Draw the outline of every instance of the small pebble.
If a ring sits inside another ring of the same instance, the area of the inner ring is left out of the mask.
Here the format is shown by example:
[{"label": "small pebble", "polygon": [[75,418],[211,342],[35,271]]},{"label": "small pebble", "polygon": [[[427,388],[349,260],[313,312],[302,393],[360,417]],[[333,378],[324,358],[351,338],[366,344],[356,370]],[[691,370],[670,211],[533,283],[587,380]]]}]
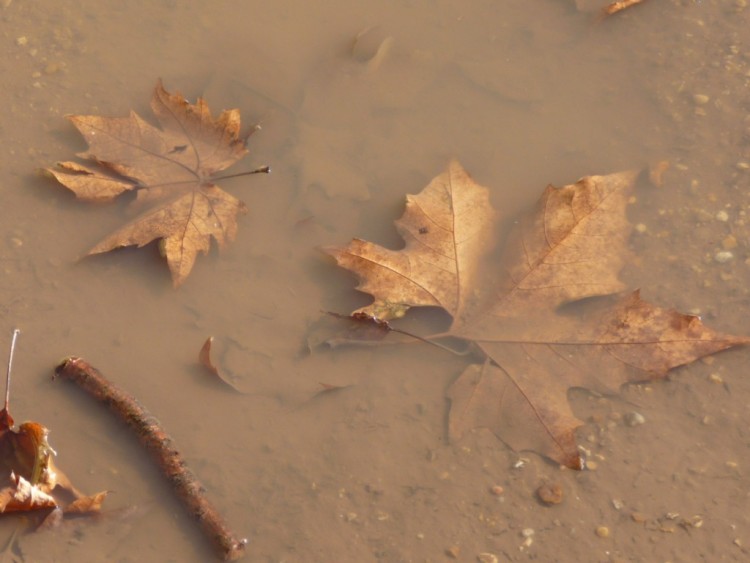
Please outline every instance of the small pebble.
[{"label": "small pebble", "polygon": [[735,255],[730,251],[725,250],[717,252],[714,256],[714,260],[719,263],[725,263],[733,259]]},{"label": "small pebble", "polygon": [[624,507],[624,502],[620,499],[614,498],[616,499],[612,499],[612,504],[615,509],[619,511],[620,510]]},{"label": "small pebble", "polygon": [[640,512],[632,512],[630,516],[633,521],[637,523],[642,523],[646,522],[647,518],[648,517],[644,514]]},{"label": "small pebble", "polygon": [[738,246],[738,240],[731,234],[727,236],[722,240],[722,248],[726,251],[734,249]]},{"label": "small pebble", "polygon": [[645,233],[648,229],[646,225],[642,223],[637,223],[634,228],[637,233],[641,234]]},{"label": "small pebble", "polygon": [[502,486],[498,485],[494,485],[490,488],[490,492],[494,495],[496,496],[500,496],[504,494],[504,489]]},{"label": "small pebble", "polygon": [[645,423],[645,417],[641,414],[636,411],[630,411],[624,415],[623,419],[624,419],[626,425],[630,427],[634,427]]},{"label": "small pebble", "polygon": [[707,104],[710,100],[710,96],[703,94],[694,94],[693,96],[693,100],[696,105],[703,105]]},{"label": "small pebble", "polygon": [[729,215],[725,210],[721,210],[716,213],[715,218],[717,220],[723,222],[727,222],[729,219]]},{"label": "small pebble", "polygon": [[558,483],[543,483],[536,491],[537,496],[541,502],[547,505],[553,505],[560,504],[563,500],[563,489]]},{"label": "small pebble", "polygon": [[604,526],[600,526],[596,528],[595,532],[597,536],[601,538],[605,538],[609,537],[610,533],[610,531],[608,527]]},{"label": "small pebble", "polygon": [[495,554],[487,552],[477,554],[477,560],[481,563],[498,563],[499,559]]},{"label": "small pebble", "polygon": [[447,556],[452,559],[458,559],[460,554],[460,547],[456,545],[446,548],[445,552],[446,556]]},{"label": "small pebble", "polygon": [[708,378],[712,383],[721,384],[723,384],[723,379],[721,375],[717,373],[711,373]]},{"label": "small pebble", "polygon": [[521,531],[521,533],[522,537],[527,538],[534,536],[535,532],[535,530],[531,528],[526,528]]},{"label": "small pebble", "polygon": [[750,163],[743,161],[741,161],[736,164],[737,169],[743,171],[750,169]]}]

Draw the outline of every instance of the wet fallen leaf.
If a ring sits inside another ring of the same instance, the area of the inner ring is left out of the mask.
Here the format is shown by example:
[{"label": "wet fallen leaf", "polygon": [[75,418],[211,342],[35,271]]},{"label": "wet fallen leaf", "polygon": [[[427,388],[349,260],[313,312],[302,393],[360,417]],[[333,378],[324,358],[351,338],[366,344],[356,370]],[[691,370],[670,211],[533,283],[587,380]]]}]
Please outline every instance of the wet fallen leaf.
[{"label": "wet fallen leaf", "polygon": [[0,513],[4,513],[53,508],[57,507],[57,502],[51,495],[44,491],[39,487],[32,484],[21,476],[11,473],[5,486],[0,491]]},{"label": "wet fallen leaf", "polygon": [[77,499],[83,496],[72,484],[68,478],[53,464],[53,456],[57,454],[48,443],[48,429],[37,422],[24,422],[16,430],[14,421],[9,411],[9,391],[11,366],[18,330],[13,335],[6,384],[5,406],[0,412],[0,481],[7,480],[0,491],[0,513],[55,508],[66,504],[63,497]]},{"label": "wet fallen leaf", "polygon": [[[96,254],[127,246],[143,246],[158,239],[169,266],[174,285],[179,286],[188,276],[199,252],[208,253],[212,236],[221,249],[236,236],[238,215],[246,212],[245,204],[213,183],[219,179],[216,174],[237,162],[247,154],[246,141],[253,129],[241,136],[239,110],[228,110],[213,118],[206,102],[200,98],[192,105],[179,93],[169,94],[158,81],[152,98],[151,107],[161,127],[154,127],[133,112],[126,118],[74,115],[69,118],[89,144],[89,150],[78,156],[96,162],[96,167],[73,162],[61,162],[47,171],[82,200],[99,202],[111,200],[126,192],[136,192],[136,201],[157,203],[129,224],[111,234],[92,248],[87,254]],[[268,167],[262,167],[245,174],[269,171]]]},{"label": "wet fallen leaf", "polygon": [[[0,513],[4,512],[34,510],[41,508],[66,507],[66,499],[76,499],[85,498],[71,483],[69,479],[54,465],[52,457],[57,454],[50,446],[47,439],[49,432],[47,428],[35,422],[25,422],[17,429],[0,423],[0,479],[6,478],[7,482],[0,491]],[[13,420],[4,408],[0,413],[0,419]],[[102,496],[96,508],[97,511],[104,497]]]},{"label": "wet fallen leaf", "polygon": [[245,394],[225,377],[214,363],[211,357],[211,353],[214,337],[211,336],[207,338],[199,352],[198,359],[199,363],[208,370],[208,372],[214,376],[215,380],[220,381],[223,385],[240,394]]},{"label": "wet fallen leaf", "polygon": [[439,306],[454,316],[448,335],[473,343],[481,360],[467,368],[450,387],[449,435],[455,441],[474,428],[487,428],[515,450],[533,450],[571,468],[581,469],[585,464],[576,442],[575,430],[583,424],[570,409],[566,393],[574,386],[601,392],[616,393],[624,383],[663,378],[669,370],[730,347],[750,343],[750,338],[719,333],[704,326],[699,318],[658,307],[641,299],[639,292],[622,293],[626,288],[617,275],[629,257],[628,240],[631,229],[625,212],[637,174],[631,171],[582,178],[577,183],[559,188],[548,186],[534,210],[510,232],[501,267],[488,286],[476,274],[483,254],[492,249],[491,224],[493,216],[486,189],[478,186],[455,161],[418,196],[407,196],[407,210],[396,226],[406,241],[406,248],[396,252],[356,239],[346,248],[327,250],[341,265],[355,273],[361,282],[357,288],[374,296],[374,303],[359,311],[384,319],[398,318],[413,306]]}]

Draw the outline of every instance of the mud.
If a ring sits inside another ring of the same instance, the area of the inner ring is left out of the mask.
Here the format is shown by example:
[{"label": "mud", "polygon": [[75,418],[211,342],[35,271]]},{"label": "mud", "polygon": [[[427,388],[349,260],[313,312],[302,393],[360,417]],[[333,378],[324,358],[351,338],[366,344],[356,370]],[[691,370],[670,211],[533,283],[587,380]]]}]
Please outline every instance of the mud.
[{"label": "mud", "polygon": [[[1,2],[0,119],[0,335],[22,328],[11,406],[15,420],[36,420],[48,426],[59,464],[82,490],[114,490],[107,504],[128,514],[10,540],[24,519],[2,518],[0,532],[10,543],[10,561],[208,561],[213,555],[132,436],[86,397],[49,379],[60,357],[80,354],[143,402],[159,417],[232,525],[249,539],[247,561],[475,561],[482,553],[513,561],[732,561],[749,557],[750,393],[747,350],[732,351],[676,371],[668,381],[627,387],[618,398],[570,392],[576,414],[587,423],[579,435],[596,469],[579,473],[560,469],[532,452],[514,452],[482,431],[457,444],[447,444],[445,391],[466,363],[417,344],[299,355],[309,329],[324,310],[347,312],[368,300],[316,247],[361,237],[398,249],[392,221],[401,214],[404,194],[417,192],[454,157],[492,191],[492,201],[507,226],[530,206],[548,183],[567,184],[583,176],[671,161],[662,187],[640,187],[631,209],[637,259],[622,275],[648,299],[694,313],[724,331],[748,334],[750,259],[750,12],[745,1],[651,0],[599,23],[595,1],[426,2],[199,2],[7,1]],[[149,95],[158,77],[190,98],[204,94],[213,109],[238,107],[246,124],[263,126],[250,140],[251,155],[232,172],[269,163],[272,175],[227,180],[222,186],[249,204],[236,241],[223,252],[201,257],[186,284],[175,292],[156,246],[78,261],[88,248],[132,215],[125,204],[89,207],[34,171],[85,148],[64,114],[125,115],[131,108],[149,120]],[[218,359],[245,394],[231,394],[196,368],[198,350],[210,334],[224,347]],[[542,505],[535,494],[542,483],[558,484],[565,497],[561,504]],[[440,326],[446,319],[426,312],[417,322]],[[349,387],[313,398],[322,383]]]}]

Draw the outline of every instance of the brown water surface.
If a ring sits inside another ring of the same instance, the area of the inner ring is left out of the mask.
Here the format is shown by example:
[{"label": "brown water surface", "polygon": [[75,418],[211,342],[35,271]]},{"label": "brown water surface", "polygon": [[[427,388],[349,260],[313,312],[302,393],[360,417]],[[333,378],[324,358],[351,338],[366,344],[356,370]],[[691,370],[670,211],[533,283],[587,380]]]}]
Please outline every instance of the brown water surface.
[{"label": "brown water surface", "polygon": [[[669,381],[626,388],[618,399],[571,392],[574,411],[589,423],[578,433],[597,469],[574,474],[530,453],[512,452],[488,433],[478,432],[459,444],[447,444],[445,390],[467,362],[418,345],[324,352],[301,358],[299,351],[321,310],[348,311],[369,301],[316,247],[361,237],[398,249],[400,242],[391,223],[402,212],[404,193],[416,193],[455,156],[485,186],[506,226],[533,203],[545,186],[667,159],[672,165],[661,188],[640,188],[631,210],[637,259],[622,276],[657,303],[702,314],[717,329],[748,334],[750,267],[750,12],[745,1],[652,0],[597,25],[595,13],[605,2],[563,0],[515,1],[249,2],[174,0],[152,2],[3,0],[1,9],[0,284],[1,335],[22,328],[11,403],[14,416],[47,424],[62,467],[84,491],[112,490],[109,508],[137,506],[137,515],[17,538],[6,561],[208,561],[213,555],[129,432],[75,390],[48,378],[61,356],[80,354],[143,401],[160,418],[233,526],[250,540],[248,561],[475,561],[482,552],[513,561],[745,561],[750,540],[750,386],[747,350],[729,352],[677,371]],[[85,148],[64,114],[126,115],[131,108],[150,120],[149,97],[157,78],[192,99],[204,94],[213,109],[238,107],[246,124],[263,124],[250,141],[251,155],[232,171],[270,164],[273,174],[227,180],[222,186],[249,204],[236,241],[221,255],[201,256],[185,286],[175,291],[155,245],[76,262],[91,245],[132,216],[125,204],[91,208],[34,171]],[[248,394],[234,395],[208,381],[195,366],[196,352],[209,334],[225,347],[221,362]],[[552,508],[538,505],[533,492],[544,479],[562,484],[566,501]],[[321,382],[352,387],[311,400]],[[22,521],[5,517],[0,532],[8,539]],[[635,410],[646,422],[630,428],[621,416]],[[419,322],[441,324],[445,318],[423,315]],[[722,249],[733,254],[723,263],[714,259]]]}]

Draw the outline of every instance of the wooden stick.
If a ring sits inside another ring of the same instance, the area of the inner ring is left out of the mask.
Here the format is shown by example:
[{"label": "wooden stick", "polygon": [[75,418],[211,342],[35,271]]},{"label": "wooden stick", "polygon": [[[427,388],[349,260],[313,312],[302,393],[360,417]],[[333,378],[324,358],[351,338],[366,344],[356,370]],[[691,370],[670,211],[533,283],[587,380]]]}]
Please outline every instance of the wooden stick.
[{"label": "wooden stick", "polygon": [[224,560],[235,560],[244,555],[247,539],[237,539],[223,518],[205,495],[205,489],[196,476],[189,468],[169,435],[164,431],[159,422],[139,401],[104,378],[100,372],[86,361],[77,357],[69,357],[61,362],[55,369],[55,376],[72,381],[106,406],[133,430],[141,443],[150,453],[157,463],[191,516],[196,519],[204,532],[214,545]]}]

